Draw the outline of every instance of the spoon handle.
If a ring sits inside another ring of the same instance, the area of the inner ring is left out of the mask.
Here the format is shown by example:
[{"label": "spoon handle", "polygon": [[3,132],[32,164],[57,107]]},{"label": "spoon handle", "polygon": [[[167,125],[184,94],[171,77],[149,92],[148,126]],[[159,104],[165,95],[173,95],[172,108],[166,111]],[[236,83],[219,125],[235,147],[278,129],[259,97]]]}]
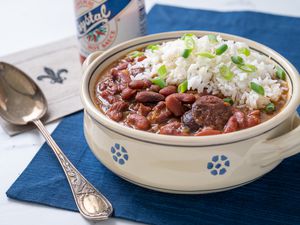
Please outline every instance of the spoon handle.
[{"label": "spoon handle", "polygon": [[91,184],[86,180],[68,159],[53,139],[40,120],[34,120],[33,122],[38,128],[43,135],[49,145],[54,152],[62,167],[66,176],[70,186],[77,206],[80,212],[85,218],[93,220],[103,220],[107,219],[111,214],[113,210],[111,203]]}]

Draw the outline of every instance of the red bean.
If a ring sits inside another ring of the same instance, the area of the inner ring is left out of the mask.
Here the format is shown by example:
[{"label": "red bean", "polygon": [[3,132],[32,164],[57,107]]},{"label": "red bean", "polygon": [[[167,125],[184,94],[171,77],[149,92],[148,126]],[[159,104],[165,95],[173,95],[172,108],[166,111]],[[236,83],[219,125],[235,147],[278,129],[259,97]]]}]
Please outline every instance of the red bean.
[{"label": "red bean", "polygon": [[172,115],[172,114],[167,108],[165,102],[161,101],[156,105],[148,115],[147,117],[150,122],[151,120],[151,123],[162,123],[167,121]]},{"label": "red bean", "polygon": [[239,127],[238,127],[239,125],[235,116],[234,115],[230,117],[228,121],[224,127],[224,133],[228,133],[232,132],[237,131]]},{"label": "red bean", "polygon": [[146,88],[147,88],[151,87],[152,83],[150,80],[145,79],[143,80]]},{"label": "red bean", "polygon": [[113,95],[118,93],[119,92],[117,83],[115,82],[113,82],[115,81],[111,79],[107,79],[98,84],[99,90],[102,91],[106,90],[107,91]]},{"label": "red bean", "polygon": [[215,130],[209,127],[205,127],[207,128],[204,128],[199,132],[194,135],[197,136],[202,136],[217,135],[222,133],[222,132],[218,130]]},{"label": "red bean", "polygon": [[142,103],[139,103],[138,114],[142,115],[143,116],[147,116],[152,109],[151,108],[151,107],[143,105]]},{"label": "red bean", "polygon": [[136,100],[136,101],[144,103],[149,102],[158,102],[164,100],[164,96],[158,93],[150,91],[140,91],[142,92],[138,92],[135,98]]},{"label": "red bean", "polygon": [[150,127],[150,123],[147,119],[147,118],[141,115],[137,114],[130,114],[127,118],[127,123],[137,129],[142,130],[148,130]]},{"label": "red bean", "polygon": [[118,76],[118,72],[119,72],[116,68],[112,68],[110,71],[110,73],[112,77],[113,80],[117,80]]},{"label": "red bean", "polygon": [[134,76],[135,76],[140,73],[144,72],[145,68],[141,67],[139,68],[134,68],[130,69],[130,74]]},{"label": "red bean", "polygon": [[137,58],[137,60],[138,62],[142,61],[147,58],[145,55],[143,55]]},{"label": "red bean", "polygon": [[116,101],[116,97],[112,96],[114,95],[112,94],[107,90],[105,90],[101,92],[100,96],[104,99],[111,104],[115,102]]},{"label": "red bean", "polygon": [[127,62],[121,62],[123,63],[119,63],[119,65],[117,67],[118,70],[122,70],[127,69],[129,63]]},{"label": "red bean", "polygon": [[120,82],[125,83],[129,83],[131,80],[128,70],[121,70],[119,73]]},{"label": "red bean", "polygon": [[124,60],[128,62],[133,62],[134,60],[134,58],[130,57],[126,57]]},{"label": "red bean", "polygon": [[131,80],[130,75],[127,69],[121,70],[112,69],[111,72],[111,73],[113,80],[116,80],[122,83],[129,83]]},{"label": "red bean", "polygon": [[129,83],[129,87],[133,89],[143,89],[147,88],[151,86],[151,82],[147,80],[134,80]]},{"label": "red bean", "polygon": [[176,93],[174,94],[173,94],[177,99],[184,103],[188,103],[190,104],[194,102],[195,102],[195,96],[193,94],[181,93]]},{"label": "red bean", "polygon": [[149,89],[151,91],[155,92],[159,92],[160,91],[160,87],[157,85],[151,85]]},{"label": "red bean", "polygon": [[179,135],[183,133],[178,129],[181,127],[181,123],[177,121],[175,121],[173,122],[168,124],[161,127],[159,131],[160,134],[171,135]]},{"label": "red bean", "polygon": [[122,90],[121,95],[122,99],[127,100],[131,98],[136,94],[136,90],[132,89],[127,87],[128,88],[126,88]]},{"label": "red bean", "polygon": [[109,110],[106,113],[108,117],[117,122],[122,120],[123,118],[123,111],[124,111],[128,108],[129,104],[126,102],[122,101],[118,101],[118,102],[113,103]]},{"label": "red bean", "polygon": [[177,92],[177,87],[175,86],[168,86],[163,88],[158,92],[161,94],[165,96],[167,96]]},{"label": "red bean", "polygon": [[180,116],[184,114],[184,109],[180,100],[178,100],[174,94],[170,95],[166,98],[166,107],[176,116]]}]

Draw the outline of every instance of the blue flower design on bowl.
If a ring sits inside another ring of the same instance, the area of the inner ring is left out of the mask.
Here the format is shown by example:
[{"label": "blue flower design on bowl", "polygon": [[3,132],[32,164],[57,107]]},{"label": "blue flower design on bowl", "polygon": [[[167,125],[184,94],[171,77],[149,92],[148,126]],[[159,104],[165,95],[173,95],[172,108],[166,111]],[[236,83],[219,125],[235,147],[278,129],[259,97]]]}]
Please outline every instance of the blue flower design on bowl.
[{"label": "blue flower design on bowl", "polygon": [[227,171],[226,167],[227,168],[230,167],[230,161],[227,156],[223,155],[215,155],[215,157],[214,155],[209,163],[208,161],[207,168],[213,176],[219,175],[224,175]]},{"label": "blue flower design on bowl", "polygon": [[117,163],[121,165],[124,165],[127,160],[128,162],[129,157],[127,151],[124,147],[117,143],[115,143],[115,145],[111,147],[111,152],[113,160]]}]

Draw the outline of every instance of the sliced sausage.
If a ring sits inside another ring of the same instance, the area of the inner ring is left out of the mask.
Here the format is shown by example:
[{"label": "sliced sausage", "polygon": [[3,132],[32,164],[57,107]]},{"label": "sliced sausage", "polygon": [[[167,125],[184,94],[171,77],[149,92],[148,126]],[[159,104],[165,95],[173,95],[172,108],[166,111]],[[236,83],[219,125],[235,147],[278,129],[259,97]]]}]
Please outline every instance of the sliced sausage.
[{"label": "sliced sausage", "polygon": [[234,115],[230,117],[224,128],[224,133],[228,133],[236,131],[239,129],[239,125],[237,121],[237,119]]},{"label": "sliced sausage", "polygon": [[207,128],[204,128],[199,132],[194,135],[197,136],[203,136],[216,135],[221,134],[223,133],[219,130],[216,130],[209,127],[205,127]]},{"label": "sliced sausage", "polygon": [[192,111],[191,110],[186,112],[185,113],[182,117],[181,119],[183,124],[186,126],[193,132],[197,131],[200,127],[200,125],[196,123],[192,114]]},{"label": "sliced sausage", "polygon": [[235,111],[234,113],[234,117],[236,118],[239,128],[239,129],[243,129],[247,128],[247,122],[246,117],[244,113],[240,111]]},{"label": "sliced sausage", "polygon": [[211,127],[212,129],[221,130],[223,129],[228,120],[232,115],[232,107],[228,105],[225,105],[223,100],[219,98],[212,95],[205,95],[207,96],[202,96],[196,100],[192,107],[192,114],[195,120],[200,126],[205,127]]},{"label": "sliced sausage", "polygon": [[252,127],[261,123],[260,115],[260,111],[258,110],[253,110],[255,111],[251,111],[247,116],[247,127]]}]

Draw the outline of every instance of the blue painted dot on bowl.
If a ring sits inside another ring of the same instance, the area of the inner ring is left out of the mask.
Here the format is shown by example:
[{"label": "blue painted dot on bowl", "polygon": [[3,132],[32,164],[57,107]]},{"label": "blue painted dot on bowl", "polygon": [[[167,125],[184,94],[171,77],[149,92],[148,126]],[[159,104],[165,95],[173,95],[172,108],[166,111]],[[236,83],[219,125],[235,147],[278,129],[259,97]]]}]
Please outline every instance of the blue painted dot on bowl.
[{"label": "blue painted dot on bowl", "polygon": [[116,151],[114,147],[111,147],[111,152],[113,155]]},{"label": "blue painted dot on bowl", "polygon": [[120,147],[120,146],[117,142],[115,145],[115,146],[118,151]]},{"label": "blue painted dot on bowl", "polygon": [[120,157],[122,155],[120,154],[122,153],[118,152],[116,153],[117,157]]},{"label": "blue painted dot on bowl", "polygon": [[212,159],[213,162],[217,162],[219,160],[219,156],[217,155],[215,156],[213,156]]},{"label": "blue painted dot on bowl", "polygon": [[225,161],[224,165],[228,167],[230,166],[230,161],[228,160],[226,161]]},{"label": "blue painted dot on bowl", "polygon": [[207,169],[212,169],[214,165],[212,162],[209,162],[207,165]]},{"label": "blue painted dot on bowl", "polygon": [[221,164],[219,163],[215,165],[215,168],[218,169],[221,167]]},{"label": "blue painted dot on bowl", "polygon": [[212,169],[211,174],[215,176],[216,175],[218,174],[217,170],[213,170]]},{"label": "blue painted dot on bowl", "polygon": [[125,160],[128,160],[128,155],[126,154],[124,154],[123,157]]},{"label": "blue painted dot on bowl", "polygon": [[226,169],[224,168],[222,168],[219,172],[220,175],[222,175],[226,173]]},{"label": "blue painted dot on bowl", "polygon": [[126,149],[123,147],[121,147],[121,151],[124,153],[127,153]]},{"label": "blue painted dot on bowl", "polygon": [[113,155],[114,162],[115,160],[117,162],[118,161],[118,157],[115,155]]},{"label": "blue painted dot on bowl", "polygon": [[120,158],[122,159],[119,159],[119,164],[123,165],[125,163],[124,159]]},{"label": "blue painted dot on bowl", "polygon": [[227,160],[227,157],[225,155],[221,155],[221,160],[223,161]]}]

